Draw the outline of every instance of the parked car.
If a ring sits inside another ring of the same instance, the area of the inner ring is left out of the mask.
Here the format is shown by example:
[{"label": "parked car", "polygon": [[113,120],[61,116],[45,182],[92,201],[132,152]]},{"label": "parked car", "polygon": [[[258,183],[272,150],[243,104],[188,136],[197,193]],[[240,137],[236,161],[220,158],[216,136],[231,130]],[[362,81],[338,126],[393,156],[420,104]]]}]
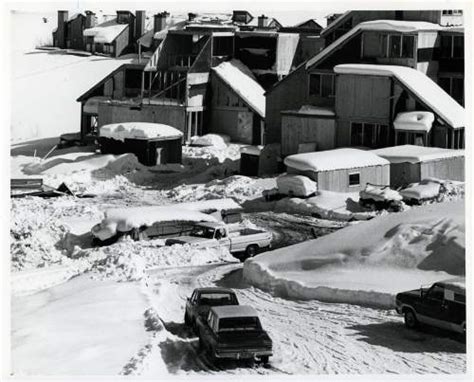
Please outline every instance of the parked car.
[{"label": "parked car", "polygon": [[266,332],[262,327],[257,312],[250,306],[226,306],[212,307],[206,319],[199,317],[197,320],[197,326],[200,348],[207,351],[213,361],[221,359],[234,359],[253,360],[258,359],[264,363],[268,363],[270,355],[272,357],[272,341]]},{"label": "parked car", "polygon": [[207,288],[198,288],[193,291],[191,297],[187,298],[185,310],[184,321],[185,325],[195,327],[196,325],[196,319],[201,316],[205,319],[207,316],[211,307],[227,305],[239,305],[237,297],[234,291],[228,288],[209,287]]},{"label": "parked car", "polygon": [[239,255],[238,257],[242,260],[254,256],[264,249],[269,248],[272,240],[272,234],[263,230],[252,229],[239,226],[229,226],[219,222],[203,222],[195,225],[193,230],[188,235],[171,238],[166,240],[166,245],[183,244],[190,244],[201,247],[226,247],[231,253]]},{"label": "parked car", "polygon": [[400,314],[404,314],[405,325],[409,328],[415,328],[421,324],[425,324],[452,331],[463,334],[466,332],[466,309],[465,278],[456,278],[434,283],[430,288],[422,288],[401,293],[396,295],[396,311]]}]

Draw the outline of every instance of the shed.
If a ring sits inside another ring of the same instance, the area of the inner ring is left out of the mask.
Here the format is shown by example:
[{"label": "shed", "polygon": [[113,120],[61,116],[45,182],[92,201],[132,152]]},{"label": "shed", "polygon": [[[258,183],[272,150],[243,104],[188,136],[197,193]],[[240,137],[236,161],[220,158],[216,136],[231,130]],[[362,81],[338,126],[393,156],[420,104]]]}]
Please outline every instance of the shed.
[{"label": "shed", "polygon": [[420,181],[430,177],[460,181],[464,181],[464,150],[445,149],[434,147],[425,147],[413,145],[404,145],[372,150],[371,152],[390,162],[390,186],[396,187]]},{"label": "shed", "polygon": [[299,174],[307,176],[316,181],[318,185],[318,189],[339,192],[357,192],[364,188],[367,183],[382,185],[388,185],[390,177],[390,162],[370,151],[361,150],[352,148],[343,148],[338,149],[291,155],[285,158],[284,162],[287,167],[287,172],[291,174]]},{"label": "shed", "polygon": [[99,128],[99,143],[102,154],[115,154],[132,153],[136,155],[140,163],[149,166],[170,163],[181,163],[182,153],[182,132],[168,125],[153,123],[133,122],[127,123],[118,123],[105,125]]}]

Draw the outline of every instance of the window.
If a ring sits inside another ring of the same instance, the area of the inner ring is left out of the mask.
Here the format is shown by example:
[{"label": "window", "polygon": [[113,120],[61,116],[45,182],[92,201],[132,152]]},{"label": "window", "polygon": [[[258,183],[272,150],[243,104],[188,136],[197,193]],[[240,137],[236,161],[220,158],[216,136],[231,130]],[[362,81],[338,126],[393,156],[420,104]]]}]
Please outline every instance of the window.
[{"label": "window", "polygon": [[444,298],[444,288],[438,285],[434,285],[429,291],[428,293],[428,297],[432,299],[439,300],[443,300]]},{"label": "window", "polygon": [[378,124],[370,123],[351,123],[351,146],[364,146],[372,148],[386,147],[389,143],[389,130],[387,125]]},{"label": "window", "polygon": [[349,174],[349,187],[354,186],[359,186],[360,184],[360,173],[351,173],[353,174]]},{"label": "window", "polygon": [[464,303],[466,302],[466,298],[465,295],[460,294],[456,293],[454,293],[454,301]]},{"label": "window", "polygon": [[462,15],[463,13],[463,11],[461,10],[443,10],[442,13],[442,15]]},{"label": "window", "polygon": [[414,58],[415,37],[414,35],[388,34],[384,34],[381,36],[382,50],[382,56],[388,58]]},{"label": "window", "polygon": [[224,56],[233,55],[233,37],[229,36],[225,36],[227,37],[214,37],[212,42],[213,44],[213,56]]},{"label": "window", "polygon": [[464,102],[464,79],[459,77],[440,77],[438,81],[439,86],[449,94],[459,103],[462,105]]},{"label": "window", "polygon": [[334,97],[335,93],[335,74],[309,74],[309,96],[330,97]]},{"label": "window", "polygon": [[456,35],[441,35],[441,46],[440,48],[441,52],[441,58],[464,58],[464,36]]}]

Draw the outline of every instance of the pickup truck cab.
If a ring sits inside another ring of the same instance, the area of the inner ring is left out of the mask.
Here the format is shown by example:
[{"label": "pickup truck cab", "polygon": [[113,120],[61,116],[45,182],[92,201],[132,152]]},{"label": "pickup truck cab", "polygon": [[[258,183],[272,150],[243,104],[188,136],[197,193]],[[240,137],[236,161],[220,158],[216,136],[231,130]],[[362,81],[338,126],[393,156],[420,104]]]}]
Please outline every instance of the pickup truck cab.
[{"label": "pickup truck cab", "polygon": [[206,319],[199,317],[197,321],[197,325],[200,347],[208,353],[214,361],[221,359],[240,359],[253,360],[256,358],[260,359],[263,363],[268,363],[269,357],[272,356],[272,341],[266,332],[262,327],[257,312],[252,307],[239,305],[237,306],[226,306],[212,307]]},{"label": "pickup truck cab", "polygon": [[232,305],[239,305],[237,297],[234,291],[228,288],[209,287],[207,288],[198,288],[193,291],[191,297],[187,298],[185,310],[184,322],[186,326],[196,327],[196,321],[198,317],[207,318],[210,308],[215,306]]},{"label": "pickup truck cab", "polygon": [[195,225],[194,229],[190,233],[189,235],[172,238],[166,240],[166,245],[183,244],[190,244],[201,247],[224,247],[234,254],[244,254],[238,257],[244,261],[246,258],[255,256],[263,249],[269,248],[272,240],[272,234],[263,230],[254,229],[237,226],[229,226],[225,224],[217,222],[203,222]]},{"label": "pickup truck cab", "polygon": [[465,279],[460,277],[434,283],[431,287],[418,289],[397,294],[396,297],[396,311],[400,314],[404,314],[405,325],[409,328],[415,328],[420,324],[424,324],[456,332],[465,335],[466,326]]}]

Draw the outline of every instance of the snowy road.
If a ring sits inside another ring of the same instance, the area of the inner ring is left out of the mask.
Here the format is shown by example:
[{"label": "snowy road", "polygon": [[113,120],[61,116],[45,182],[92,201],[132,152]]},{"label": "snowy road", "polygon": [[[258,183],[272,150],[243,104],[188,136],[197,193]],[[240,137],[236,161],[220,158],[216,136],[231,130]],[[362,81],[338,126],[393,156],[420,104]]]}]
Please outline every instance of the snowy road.
[{"label": "snowy road", "polygon": [[[242,279],[241,265],[230,265],[194,267],[153,271],[150,277],[150,299],[167,330],[161,334],[155,348],[143,362],[148,364],[141,375],[152,376],[158,372],[157,367],[151,360],[161,357],[169,373],[176,374],[202,373],[259,374],[305,374],[428,373],[464,373],[466,366],[465,345],[441,333],[429,331],[413,332],[405,329],[401,318],[394,312],[344,304],[332,304],[315,301],[293,301],[277,298],[247,285]],[[258,310],[263,325],[268,331],[274,342],[274,355],[271,359],[271,366],[266,368],[257,364],[251,367],[242,363],[228,362],[216,367],[200,352],[197,339],[182,325],[185,299],[195,287],[211,285],[230,287],[237,291],[240,303],[252,305]]]}]

